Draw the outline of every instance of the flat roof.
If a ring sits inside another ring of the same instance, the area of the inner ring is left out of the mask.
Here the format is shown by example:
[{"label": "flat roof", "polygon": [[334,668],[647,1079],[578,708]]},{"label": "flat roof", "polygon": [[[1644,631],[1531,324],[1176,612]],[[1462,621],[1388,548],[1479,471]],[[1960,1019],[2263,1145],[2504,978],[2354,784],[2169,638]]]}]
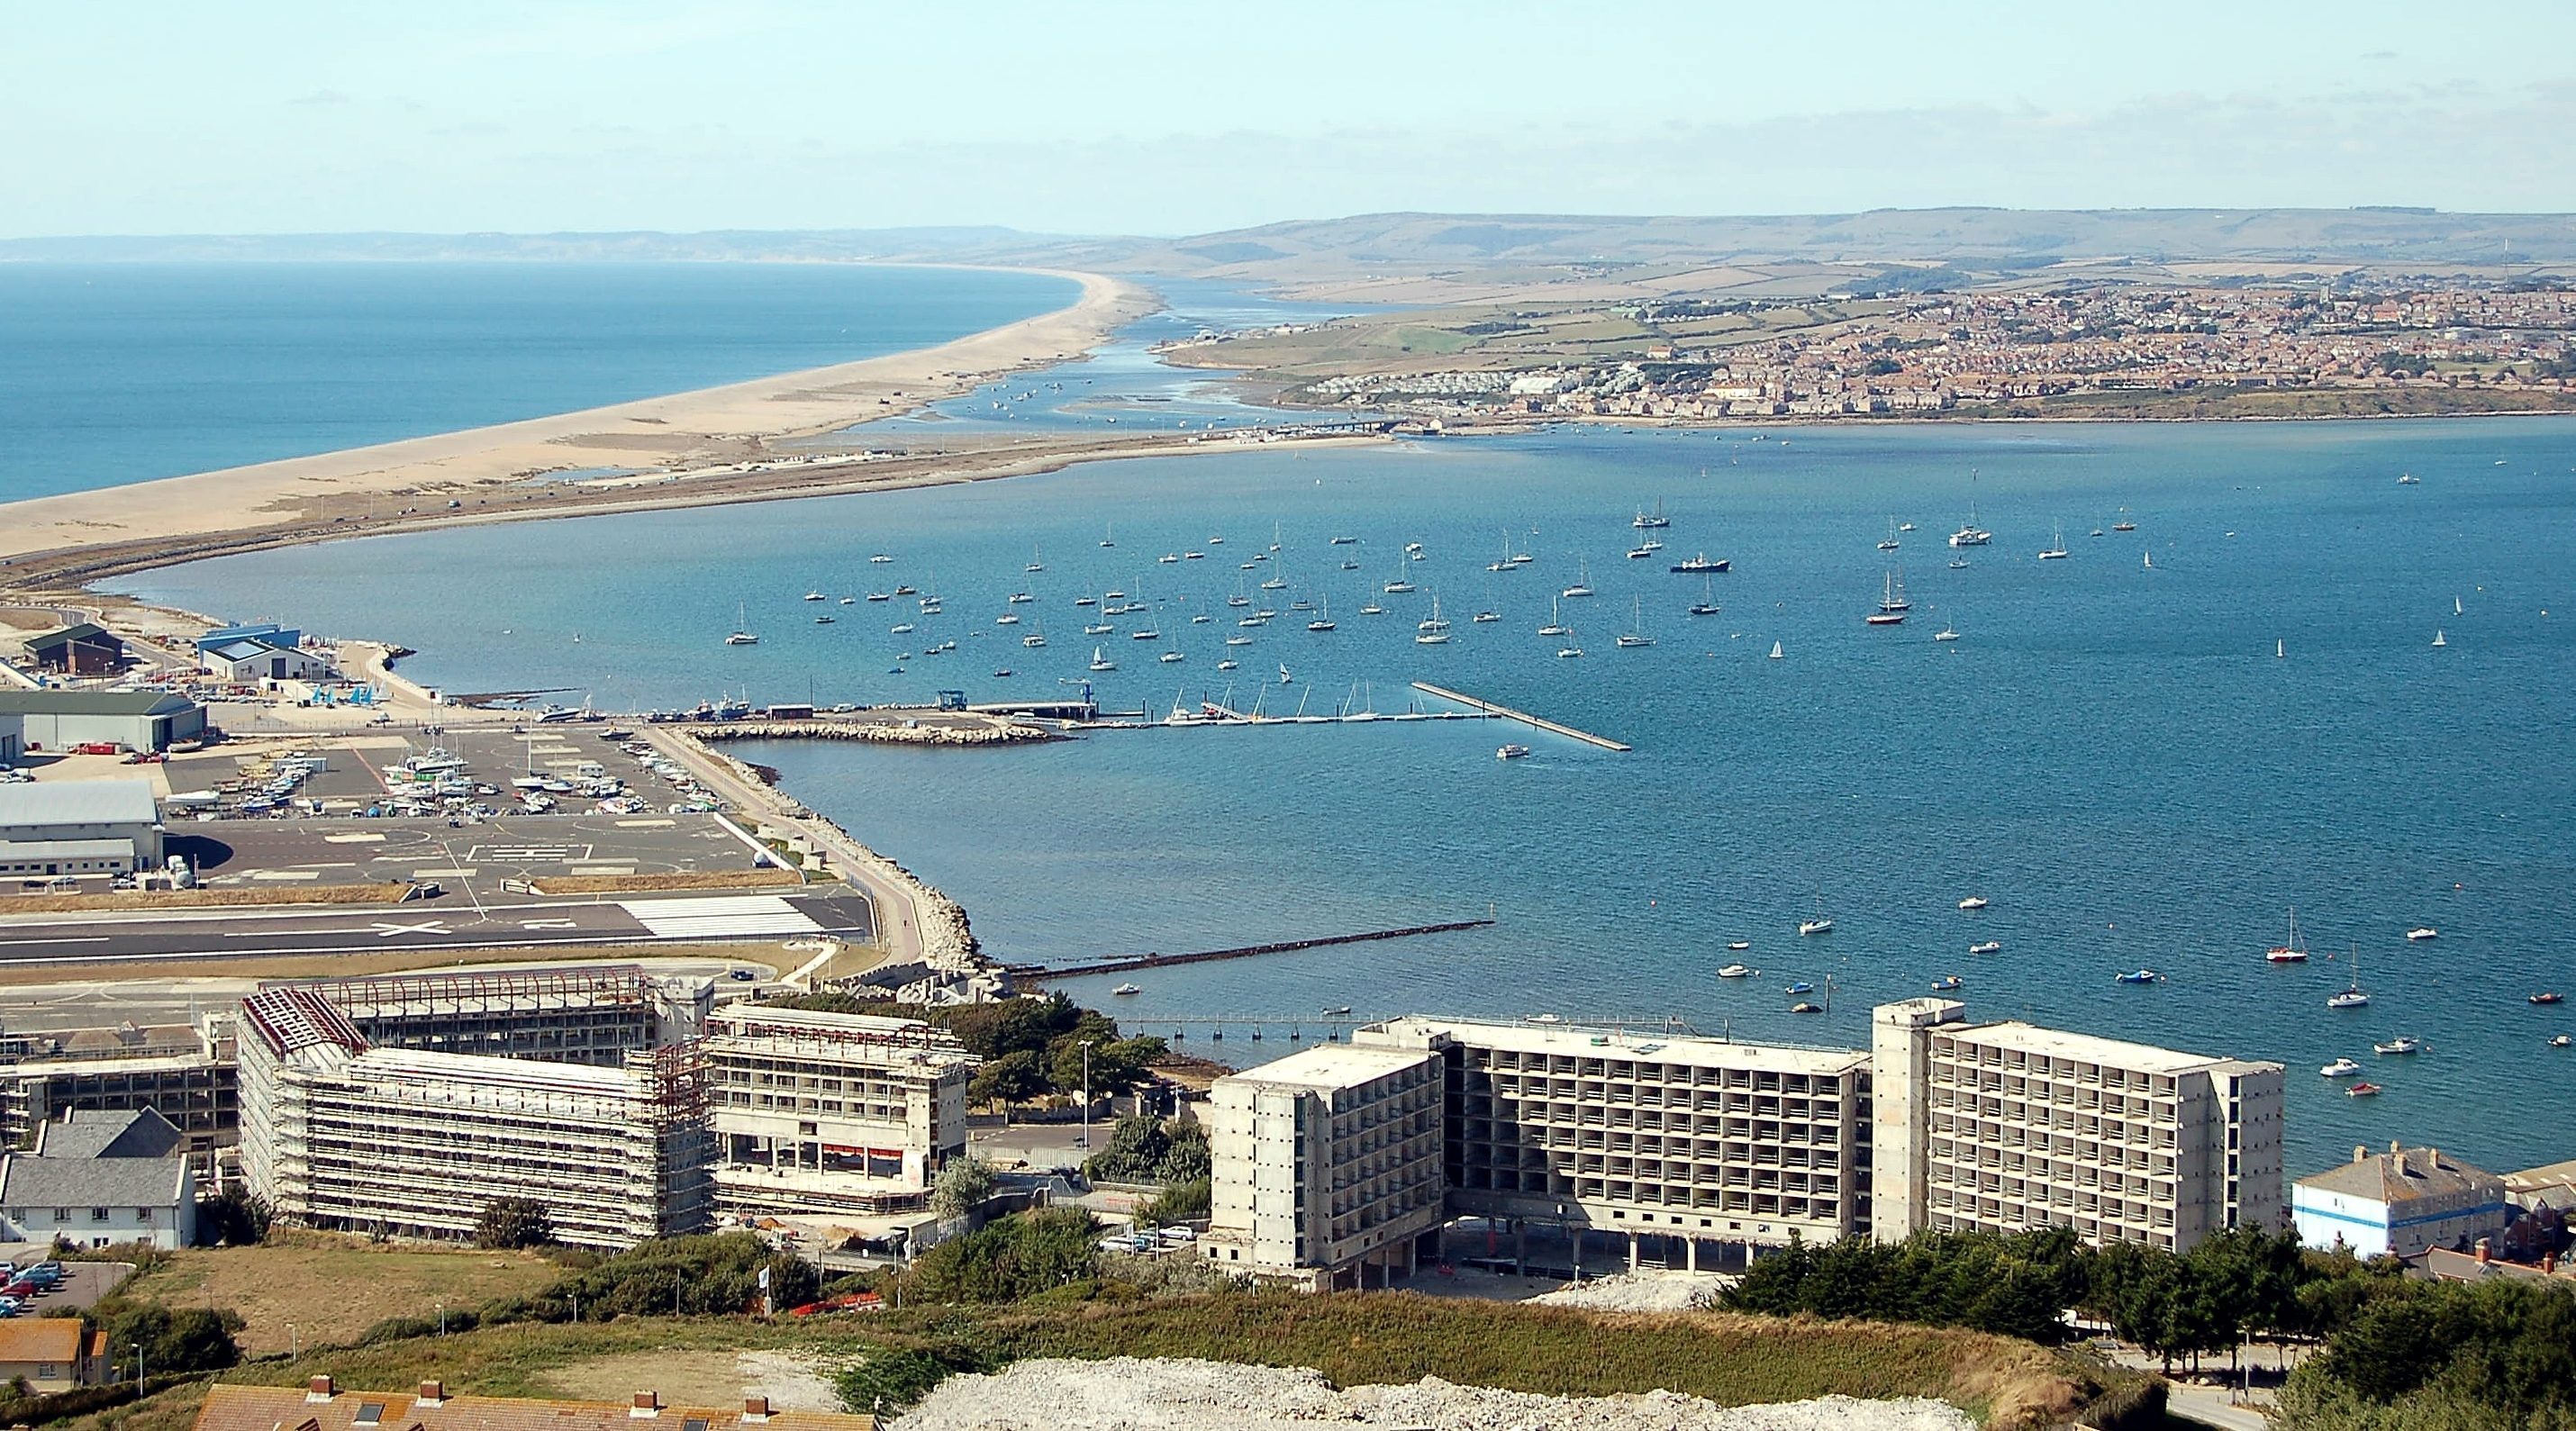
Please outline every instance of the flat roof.
[{"label": "flat roof", "polygon": [[1425,1039],[1432,1034],[1446,1034],[1463,1043],[1525,1053],[1616,1058],[1711,1068],[1761,1070],[1835,1076],[1869,1065],[1869,1051],[1737,1042],[1703,1035],[1598,1027],[1575,1024],[1443,1019],[1417,1015],[1387,1021],[1362,1031],[1398,1040]]},{"label": "flat roof", "polygon": [[1928,1032],[1970,1043],[2107,1065],[2152,1074],[2174,1075],[2238,1061],[2231,1058],[2198,1054],[2120,1040],[2044,1028],[2015,1021],[1993,1023],[1940,1025]]},{"label": "flat roof", "polygon": [[118,858],[132,859],[136,857],[135,843],[130,839],[55,840],[16,840],[0,839],[0,864],[42,860]]},{"label": "flat roof", "polygon": [[2571,1159],[2505,1174],[2502,1178],[2510,1190],[2519,1192],[2532,1191],[2559,1186],[2576,1186],[2576,1159]]},{"label": "flat roof", "polygon": [[1414,1066],[1435,1055],[1428,1049],[1326,1043],[1314,1045],[1286,1057],[1219,1079],[1335,1090],[1368,1082]]},{"label": "flat roof", "polygon": [[505,1089],[535,1093],[562,1093],[630,1100],[639,1093],[639,1080],[624,1068],[427,1050],[370,1047],[349,1060],[347,1071],[352,1077]]},{"label": "flat roof", "polygon": [[0,829],[36,827],[51,825],[152,824],[159,818],[151,783],[140,778],[15,784],[0,787]]},{"label": "flat roof", "polygon": [[42,690],[0,689],[0,714],[53,715],[143,716],[175,713],[194,708],[195,703],[182,695],[157,691],[79,690],[46,689]]}]

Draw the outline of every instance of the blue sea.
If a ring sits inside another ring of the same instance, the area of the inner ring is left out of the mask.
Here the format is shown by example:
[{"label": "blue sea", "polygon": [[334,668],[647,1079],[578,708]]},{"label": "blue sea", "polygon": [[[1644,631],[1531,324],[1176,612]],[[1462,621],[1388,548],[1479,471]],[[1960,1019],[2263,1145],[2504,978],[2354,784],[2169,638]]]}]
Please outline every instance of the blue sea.
[{"label": "blue sea", "polygon": [[[2570,869],[2576,802],[2566,723],[2576,664],[2576,425],[2502,419],[2190,426],[1874,426],[1743,433],[1583,429],[1332,451],[1276,446],[936,489],[376,538],[196,563],[120,582],[141,596],[413,645],[412,676],[463,691],[566,686],[611,708],[648,709],[718,696],[846,702],[1071,694],[1098,646],[1119,668],[1096,679],[1107,704],[1154,713],[1204,698],[1269,712],[1406,711],[1428,679],[1632,743],[1620,754],[1490,721],[1114,730],[1044,747],[956,753],[792,744],[746,749],[803,798],[961,899],[993,954],[1032,961],[1223,946],[1494,914],[1492,929],[1157,971],[1129,998],[1090,980],[1072,990],[1142,1029],[1181,1015],[1289,1019],[1327,1007],[1680,1020],[1734,1037],[1863,1046],[1868,1006],[1960,974],[1971,1011],[2289,1064],[2293,1172],[2398,1135],[2505,1169],[2576,1155],[2564,1101],[2576,1053],[2544,1046],[2576,1013],[2527,1005],[2528,992],[2576,985]],[[1075,600],[1114,588],[1153,606],[1095,638]],[[1635,513],[1661,504],[1673,519],[1653,560],[1628,560]],[[2349,1053],[2387,1093],[2349,1100],[2316,1069]],[[901,583],[943,595],[947,615],[925,619],[907,602],[838,604]],[[2267,966],[2294,904],[2315,962]],[[1784,985],[1832,977],[1830,1013],[1796,1016]],[[1914,608],[1901,627],[1861,622],[1900,575]],[[1235,649],[1238,589],[1280,613]],[[1973,508],[1995,542],[1958,554],[1941,541]],[[1219,1051],[1239,1060],[1286,1047],[1277,1021],[1257,1048],[1239,1023]],[[2429,1041],[2422,1057],[2373,1059],[2368,1044],[2407,1032]],[[2376,996],[2365,1012],[2330,1013],[2324,999],[2356,978]],[[1701,550],[1734,568],[1708,580],[1664,569]],[[1413,640],[1436,594],[1454,641]],[[1536,632],[1558,608],[1585,656]],[[1328,607],[1337,629],[1313,634],[1293,599]],[[762,644],[728,649],[739,603]],[[1508,548],[1537,559],[1507,574],[1485,570]],[[2111,978],[2145,966],[2169,977],[2141,988]],[[1793,933],[1820,906],[1835,932]],[[1550,600],[1585,577],[1597,596]],[[1760,977],[1715,979],[1736,958]]]},{"label": "blue sea", "polygon": [[1078,291],[1070,280],[1025,273],[818,264],[508,263],[0,264],[0,501],[109,486],[557,413],[931,345],[1066,305]]}]

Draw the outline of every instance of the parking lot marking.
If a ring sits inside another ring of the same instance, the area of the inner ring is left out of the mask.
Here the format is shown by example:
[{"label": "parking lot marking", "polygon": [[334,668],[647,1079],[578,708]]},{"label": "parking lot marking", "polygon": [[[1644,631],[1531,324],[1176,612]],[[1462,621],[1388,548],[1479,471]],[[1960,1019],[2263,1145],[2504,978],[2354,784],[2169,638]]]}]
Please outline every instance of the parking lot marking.
[{"label": "parking lot marking", "polygon": [[669,818],[636,818],[615,820],[614,824],[619,828],[673,828],[677,822]]},{"label": "parking lot marking", "polygon": [[570,919],[534,919],[521,921],[521,928],[529,930],[567,930],[577,928],[577,921]]},{"label": "parking lot marking", "polygon": [[437,867],[417,868],[412,871],[412,877],[416,879],[429,878],[472,878],[480,871],[475,867]]},{"label": "parking lot marking", "polygon": [[794,935],[820,932],[819,924],[778,896],[725,896],[648,901],[618,901],[620,907],[658,937],[698,937],[732,935]]},{"label": "parking lot marking", "polygon": [[259,870],[249,872],[248,877],[253,880],[264,881],[306,881],[319,879],[323,873],[319,870],[306,869],[302,870]]},{"label": "parking lot marking", "polygon": [[509,863],[566,863],[590,859],[595,846],[585,843],[576,845],[500,844],[473,846],[468,858]]},{"label": "parking lot marking", "polygon": [[326,834],[324,838],[327,843],[382,843],[386,839],[382,833],[372,832],[339,832]]},{"label": "parking lot marking", "polygon": [[566,871],[571,874],[589,876],[615,876],[632,875],[637,871],[634,865],[569,865]]}]

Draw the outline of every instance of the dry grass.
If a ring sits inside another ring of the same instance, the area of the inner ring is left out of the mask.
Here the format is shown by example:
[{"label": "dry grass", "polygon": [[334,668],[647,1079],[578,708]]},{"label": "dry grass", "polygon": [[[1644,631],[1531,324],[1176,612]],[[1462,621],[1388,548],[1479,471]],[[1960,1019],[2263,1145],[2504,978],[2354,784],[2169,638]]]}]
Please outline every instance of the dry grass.
[{"label": "dry grass", "polygon": [[127,910],[314,905],[380,904],[397,902],[408,887],[401,881],[352,885],[303,885],[284,887],[160,890],[64,895],[32,895],[0,897],[0,914],[72,913]]},{"label": "dry grass", "polygon": [[545,895],[614,893],[648,891],[759,888],[799,885],[804,881],[797,871],[767,866],[751,869],[624,875],[599,875],[549,877],[538,880],[539,889]]},{"label": "dry grass", "polygon": [[258,1247],[184,1250],[128,1283],[127,1295],[167,1304],[230,1307],[246,1320],[239,1339],[246,1353],[255,1355],[350,1340],[382,1318],[398,1315],[434,1315],[437,1304],[468,1310],[491,1298],[532,1291],[553,1280],[557,1269],[532,1254],[376,1246],[359,1240],[280,1231],[272,1243]]}]

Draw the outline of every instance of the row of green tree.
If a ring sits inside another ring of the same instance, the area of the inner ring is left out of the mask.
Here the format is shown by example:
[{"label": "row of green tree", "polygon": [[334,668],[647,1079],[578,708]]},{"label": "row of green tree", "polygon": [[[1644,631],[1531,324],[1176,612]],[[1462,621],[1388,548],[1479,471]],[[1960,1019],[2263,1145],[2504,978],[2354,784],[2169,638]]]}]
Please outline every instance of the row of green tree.
[{"label": "row of green tree", "polygon": [[2017,1233],[1924,1233],[1892,1245],[1857,1237],[1814,1248],[1801,1241],[1756,1262],[1724,1301],[1734,1310],[1963,1326],[2053,1344],[2069,1340],[2088,1318],[2173,1365],[2236,1349],[2250,1336],[2323,1340],[2323,1349],[2294,1372],[2284,1393],[2285,1425],[2301,1431],[2396,1431],[2455,1426],[2477,1431],[2576,1431],[2576,1285],[2508,1278],[2475,1285],[2406,1278],[2397,1264],[2305,1251],[2294,1234],[2235,1229],[2178,1254],[2126,1243],[2093,1250],[2063,1228]]},{"label": "row of green tree", "polygon": [[1129,1092],[1147,1079],[1149,1067],[1168,1053],[1166,1041],[1152,1036],[1123,1037],[1114,1020],[1096,1010],[1079,1007],[1061,993],[1013,998],[989,1003],[927,1008],[864,1000],[844,993],[793,995],[779,1002],[790,1007],[924,1019],[951,1032],[982,1061],[968,1091],[975,1102],[1021,1101],[1057,1094],[1078,1094],[1085,1085],[1084,1045],[1089,1044],[1089,1086],[1094,1094]]}]

